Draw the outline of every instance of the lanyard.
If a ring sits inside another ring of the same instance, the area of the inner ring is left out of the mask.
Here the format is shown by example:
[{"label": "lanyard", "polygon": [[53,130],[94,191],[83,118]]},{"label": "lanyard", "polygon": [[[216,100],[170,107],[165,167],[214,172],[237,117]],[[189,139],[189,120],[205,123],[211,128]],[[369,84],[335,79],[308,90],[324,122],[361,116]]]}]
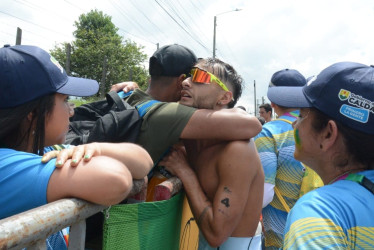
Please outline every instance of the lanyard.
[{"label": "lanyard", "polygon": [[374,194],[374,183],[367,178],[363,175],[352,173],[345,178],[345,180],[349,180],[358,183],[364,187],[368,190],[373,194]]}]

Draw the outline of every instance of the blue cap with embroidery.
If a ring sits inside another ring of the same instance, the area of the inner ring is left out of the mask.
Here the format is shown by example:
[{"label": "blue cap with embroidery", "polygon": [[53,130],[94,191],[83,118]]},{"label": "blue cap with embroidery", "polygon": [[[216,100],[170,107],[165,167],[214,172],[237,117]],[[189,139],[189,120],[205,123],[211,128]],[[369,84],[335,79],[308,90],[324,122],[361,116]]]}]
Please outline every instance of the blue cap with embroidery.
[{"label": "blue cap with embroidery", "polygon": [[328,67],[312,79],[304,87],[289,89],[297,98],[289,101],[289,107],[295,107],[299,108],[308,107],[314,107],[330,117],[353,129],[369,134],[374,134],[374,67],[354,62],[339,62]]},{"label": "blue cap with embroidery", "polygon": [[15,107],[51,93],[57,93],[76,96],[89,96],[95,94],[98,90],[99,86],[97,81],[88,79],[67,76],[66,72],[56,60],[48,53],[42,49],[36,46],[20,45],[12,46],[6,45],[0,49],[0,108],[8,108]]},{"label": "blue cap with embroidery", "polygon": [[279,71],[278,71],[273,74],[270,82],[267,94],[268,99],[272,102],[278,105],[285,107],[290,107],[288,103],[289,100],[297,97],[291,95],[293,92],[289,92],[289,88],[297,88],[305,85],[306,81],[305,77],[298,71],[294,69],[284,69]]}]

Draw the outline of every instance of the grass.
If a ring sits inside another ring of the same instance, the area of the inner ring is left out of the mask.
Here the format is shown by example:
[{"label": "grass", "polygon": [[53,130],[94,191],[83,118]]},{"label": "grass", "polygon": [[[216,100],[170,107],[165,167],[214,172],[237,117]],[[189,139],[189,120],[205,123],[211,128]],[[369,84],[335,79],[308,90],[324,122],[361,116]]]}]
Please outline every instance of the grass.
[{"label": "grass", "polygon": [[89,103],[100,100],[102,100],[98,97],[91,97],[87,99],[80,98],[74,99],[69,99],[70,104],[71,103],[74,103],[76,108],[77,107],[78,107],[84,104]]}]

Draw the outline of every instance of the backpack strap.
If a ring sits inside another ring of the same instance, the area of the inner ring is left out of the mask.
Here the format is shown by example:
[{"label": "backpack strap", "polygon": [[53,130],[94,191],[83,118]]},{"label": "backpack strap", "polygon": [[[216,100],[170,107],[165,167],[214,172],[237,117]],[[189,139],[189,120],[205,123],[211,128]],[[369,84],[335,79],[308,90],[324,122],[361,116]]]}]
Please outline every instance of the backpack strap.
[{"label": "backpack strap", "polygon": [[374,183],[367,178],[363,175],[352,173],[353,174],[349,174],[345,179],[345,180],[349,180],[358,183],[364,187],[368,190],[373,194],[374,194]]},{"label": "backpack strap", "polygon": [[[136,106],[136,107],[141,118],[142,117],[149,111],[149,110],[153,105],[160,102],[161,101],[153,100],[149,100],[137,105]],[[121,100],[121,98],[127,99],[133,92],[134,91],[130,91],[126,93],[125,93],[122,91],[121,91],[117,93],[113,91],[113,93],[109,92],[110,95],[117,105],[117,101],[123,103],[123,102],[117,100]],[[126,103],[127,105],[127,102]]]},{"label": "backpack strap", "polygon": [[149,100],[147,101],[137,105],[136,107],[138,110],[140,116],[143,117],[150,109],[153,105],[160,102],[161,101],[153,100]]},{"label": "backpack strap", "polygon": [[127,109],[123,101],[115,91],[111,91],[106,94],[106,98],[109,105],[112,106],[114,104],[121,110],[125,110]]}]

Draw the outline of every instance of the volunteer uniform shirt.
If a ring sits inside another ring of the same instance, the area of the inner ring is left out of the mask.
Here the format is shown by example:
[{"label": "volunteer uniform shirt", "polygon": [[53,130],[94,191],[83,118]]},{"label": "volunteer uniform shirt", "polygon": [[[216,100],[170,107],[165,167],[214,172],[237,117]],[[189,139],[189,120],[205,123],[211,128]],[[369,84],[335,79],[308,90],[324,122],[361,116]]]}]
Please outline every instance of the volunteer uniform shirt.
[{"label": "volunteer uniform shirt", "polygon": [[18,151],[12,149],[0,148],[0,202],[1,206],[0,213],[0,219],[37,207],[42,205],[47,204],[47,188],[50,177],[55,168],[55,159],[52,160],[45,164],[41,163],[41,156],[30,153]]},{"label": "volunteer uniform shirt", "polygon": [[[299,197],[301,184],[304,173],[304,169],[301,163],[293,158],[295,146],[292,124],[297,118],[299,111],[294,111],[285,114],[277,119],[264,124],[262,130],[255,138],[256,145],[265,174],[265,182],[276,186],[289,208],[293,207]],[[273,199],[262,211],[265,230],[265,245],[267,249],[279,249],[283,244],[284,229],[288,213],[276,195],[274,195]]]},{"label": "volunteer uniform shirt", "polygon": [[[299,199],[294,207],[289,214],[286,226],[284,245],[284,249],[374,249],[374,194],[369,191],[361,185],[355,182],[348,180],[340,180],[332,184],[324,186],[308,193]],[[374,170],[360,172],[374,183]]]}]

